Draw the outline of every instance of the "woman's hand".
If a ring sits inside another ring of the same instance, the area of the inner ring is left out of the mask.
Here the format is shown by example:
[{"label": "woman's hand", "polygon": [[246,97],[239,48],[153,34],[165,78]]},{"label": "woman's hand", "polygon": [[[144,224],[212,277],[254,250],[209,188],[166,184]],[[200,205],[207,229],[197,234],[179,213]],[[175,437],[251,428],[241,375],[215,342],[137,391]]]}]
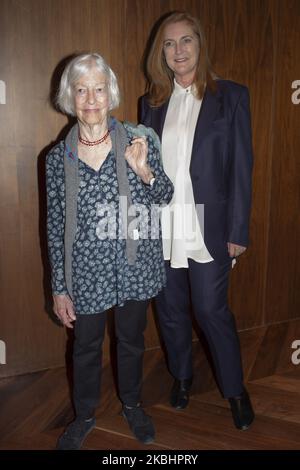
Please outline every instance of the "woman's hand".
[{"label": "woman's hand", "polygon": [[145,184],[149,184],[153,176],[151,170],[147,164],[147,160],[148,148],[147,142],[145,137],[138,137],[133,139],[131,145],[126,148],[125,154],[125,158],[129,165],[132,169],[142,180]]},{"label": "woman's hand", "polygon": [[63,294],[61,295],[53,295],[54,305],[53,309],[55,314],[61,322],[64,325],[68,328],[73,328],[72,322],[76,320],[76,317],[72,300],[70,298],[67,294]]},{"label": "woman's hand", "polygon": [[227,244],[228,246],[228,252],[230,257],[236,257],[242,254],[246,249],[247,248],[233,243],[228,242]]}]

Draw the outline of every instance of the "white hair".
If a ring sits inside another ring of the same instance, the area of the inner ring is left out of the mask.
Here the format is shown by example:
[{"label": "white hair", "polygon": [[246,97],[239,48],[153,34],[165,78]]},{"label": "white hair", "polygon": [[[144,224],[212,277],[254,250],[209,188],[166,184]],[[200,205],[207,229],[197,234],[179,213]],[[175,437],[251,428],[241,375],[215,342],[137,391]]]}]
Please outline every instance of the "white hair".
[{"label": "white hair", "polygon": [[74,57],[66,66],[62,75],[56,101],[57,105],[63,113],[73,116],[77,115],[75,112],[74,87],[75,83],[84,75],[88,73],[93,67],[97,68],[99,72],[103,73],[107,79],[107,83],[109,99],[109,110],[119,107],[120,97],[119,88],[115,74],[102,57],[97,53],[89,53],[87,54],[81,54]]}]

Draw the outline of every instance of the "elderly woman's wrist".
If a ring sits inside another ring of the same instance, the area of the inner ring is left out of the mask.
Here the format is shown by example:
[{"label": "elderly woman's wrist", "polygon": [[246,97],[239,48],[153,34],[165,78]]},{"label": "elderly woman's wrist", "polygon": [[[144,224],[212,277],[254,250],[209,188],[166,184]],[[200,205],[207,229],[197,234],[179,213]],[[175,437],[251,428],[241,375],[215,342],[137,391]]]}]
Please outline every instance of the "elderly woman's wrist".
[{"label": "elderly woman's wrist", "polygon": [[142,179],[143,183],[149,185],[151,180],[154,178],[154,175],[150,168],[148,169],[140,175],[141,179]]}]

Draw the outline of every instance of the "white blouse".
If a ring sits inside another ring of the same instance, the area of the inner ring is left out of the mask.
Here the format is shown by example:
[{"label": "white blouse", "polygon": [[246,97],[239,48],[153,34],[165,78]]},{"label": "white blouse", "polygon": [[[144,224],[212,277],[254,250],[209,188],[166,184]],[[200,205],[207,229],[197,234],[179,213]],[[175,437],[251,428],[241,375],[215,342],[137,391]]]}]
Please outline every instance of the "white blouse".
[{"label": "white blouse", "polygon": [[191,179],[189,170],[195,129],[201,106],[202,100],[197,99],[193,93],[193,86],[184,89],[174,80],[174,90],[170,99],[162,136],[162,158],[165,172],[174,185],[174,193],[171,203],[166,207],[162,209],[162,231],[164,259],[169,260],[172,268],[188,268],[188,258],[200,263],[205,263],[213,260],[204,243],[196,210]]}]

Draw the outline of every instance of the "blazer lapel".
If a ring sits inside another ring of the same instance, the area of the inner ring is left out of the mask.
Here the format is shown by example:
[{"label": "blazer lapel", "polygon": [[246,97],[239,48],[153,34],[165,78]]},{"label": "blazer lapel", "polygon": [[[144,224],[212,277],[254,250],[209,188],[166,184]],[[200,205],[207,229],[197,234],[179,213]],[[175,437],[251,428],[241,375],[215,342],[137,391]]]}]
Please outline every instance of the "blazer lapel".
[{"label": "blazer lapel", "polygon": [[156,110],[155,127],[156,127],[155,131],[156,131],[161,141],[162,139],[163,128],[165,121],[166,115],[169,103],[169,98],[167,101]]},{"label": "blazer lapel", "polygon": [[207,133],[211,124],[220,110],[222,101],[222,96],[219,87],[214,95],[209,89],[206,89],[196,125],[193,144],[192,151],[191,164],[196,153],[196,151],[202,140]]}]

